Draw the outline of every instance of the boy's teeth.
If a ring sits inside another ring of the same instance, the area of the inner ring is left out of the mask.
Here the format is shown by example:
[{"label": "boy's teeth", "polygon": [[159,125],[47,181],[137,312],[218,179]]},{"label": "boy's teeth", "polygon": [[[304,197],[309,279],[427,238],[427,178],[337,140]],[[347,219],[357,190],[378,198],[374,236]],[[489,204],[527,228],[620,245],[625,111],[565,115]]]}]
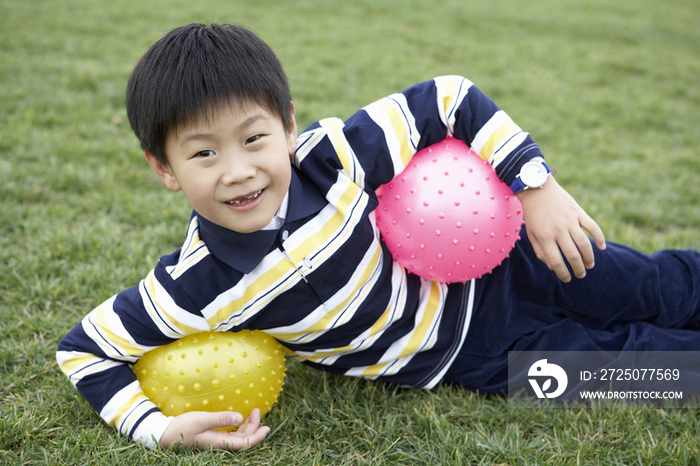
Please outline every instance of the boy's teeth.
[{"label": "boy's teeth", "polygon": [[235,205],[239,205],[250,201],[258,197],[262,192],[262,190],[260,190],[252,195],[244,198],[242,199],[231,201],[227,201],[228,204]]}]

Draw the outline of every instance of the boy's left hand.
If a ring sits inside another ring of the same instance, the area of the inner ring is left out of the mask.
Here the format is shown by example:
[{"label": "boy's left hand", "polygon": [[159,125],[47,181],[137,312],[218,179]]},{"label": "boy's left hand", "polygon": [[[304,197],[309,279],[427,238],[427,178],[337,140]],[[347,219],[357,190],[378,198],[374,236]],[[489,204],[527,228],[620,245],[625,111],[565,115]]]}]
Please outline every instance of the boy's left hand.
[{"label": "boy's left hand", "polygon": [[[166,448],[173,447],[177,449],[182,448],[192,448],[202,450],[207,448],[232,450],[236,451],[254,446],[261,442],[269,432],[270,428],[266,426],[260,426],[260,410],[256,407],[244,421],[240,413],[232,412],[188,412],[175,417],[163,434],[160,440],[161,447]],[[243,421],[235,432],[230,432],[215,430],[215,428],[235,426]]]},{"label": "boy's left hand", "polygon": [[586,271],[595,265],[593,249],[584,229],[590,234],[599,250],[605,250],[605,239],[602,231],[598,225],[558,183],[550,176],[542,188],[521,191],[518,196],[523,208],[523,213],[529,239],[538,258],[544,262],[564,282],[569,282],[571,277],[564,258],[568,261],[576,277],[581,278],[585,277]]}]

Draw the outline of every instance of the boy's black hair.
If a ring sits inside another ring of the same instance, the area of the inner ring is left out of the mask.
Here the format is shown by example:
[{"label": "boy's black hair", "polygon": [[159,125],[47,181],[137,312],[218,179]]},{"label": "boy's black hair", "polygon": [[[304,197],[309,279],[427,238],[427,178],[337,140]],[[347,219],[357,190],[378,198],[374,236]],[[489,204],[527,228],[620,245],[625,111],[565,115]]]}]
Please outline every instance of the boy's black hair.
[{"label": "boy's black hair", "polygon": [[140,60],[129,77],[126,94],[126,109],[131,126],[141,144],[141,148],[163,163],[168,164],[164,146],[169,133],[197,120],[228,104],[257,104],[280,118],[286,131],[291,130],[293,106],[287,78],[277,57],[267,44],[247,29],[237,25],[192,23],[169,32],[149,49]]}]

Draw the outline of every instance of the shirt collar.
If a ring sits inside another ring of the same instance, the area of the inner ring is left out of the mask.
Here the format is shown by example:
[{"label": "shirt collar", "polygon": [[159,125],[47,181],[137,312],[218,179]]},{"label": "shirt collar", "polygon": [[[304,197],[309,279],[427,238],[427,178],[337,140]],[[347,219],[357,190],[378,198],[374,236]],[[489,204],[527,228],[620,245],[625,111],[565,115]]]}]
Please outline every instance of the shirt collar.
[{"label": "shirt collar", "polygon": [[[209,221],[199,214],[194,212],[198,219],[200,237],[209,248],[210,253],[228,265],[245,274],[250,273],[270,251],[281,228],[265,229],[250,233],[240,233],[220,226]],[[288,200],[286,215],[283,223],[283,227],[305,218],[320,211],[328,202],[313,183],[303,174],[296,167],[292,166],[292,174],[289,190],[284,200]],[[281,209],[278,215],[284,215]]]},{"label": "shirt collar", "polygon": [[265,227],[261,230],[277,230],[283,225],[286,218],[287,214],[289,199],[289,190],[283,199],[283,200],[278,211],[274,216],[270,223]]}]

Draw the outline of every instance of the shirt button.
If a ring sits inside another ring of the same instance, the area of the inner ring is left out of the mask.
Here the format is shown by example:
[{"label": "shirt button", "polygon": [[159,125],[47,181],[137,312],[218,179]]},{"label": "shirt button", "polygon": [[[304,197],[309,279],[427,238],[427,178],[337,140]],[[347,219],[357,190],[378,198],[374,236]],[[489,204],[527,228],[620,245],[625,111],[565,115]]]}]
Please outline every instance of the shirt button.
[{"label": "shirt button", "polygon": [[304,258],[303,261],[302,261],[305,267],[310,269],[312,268],[312,264],[310,260],[308,258]]},{"label": "shirt button", "polygon": [[288,230],[284,230],[282,233],[282,240],[285,241],[288,239],[289,235],[289,234]]}]

